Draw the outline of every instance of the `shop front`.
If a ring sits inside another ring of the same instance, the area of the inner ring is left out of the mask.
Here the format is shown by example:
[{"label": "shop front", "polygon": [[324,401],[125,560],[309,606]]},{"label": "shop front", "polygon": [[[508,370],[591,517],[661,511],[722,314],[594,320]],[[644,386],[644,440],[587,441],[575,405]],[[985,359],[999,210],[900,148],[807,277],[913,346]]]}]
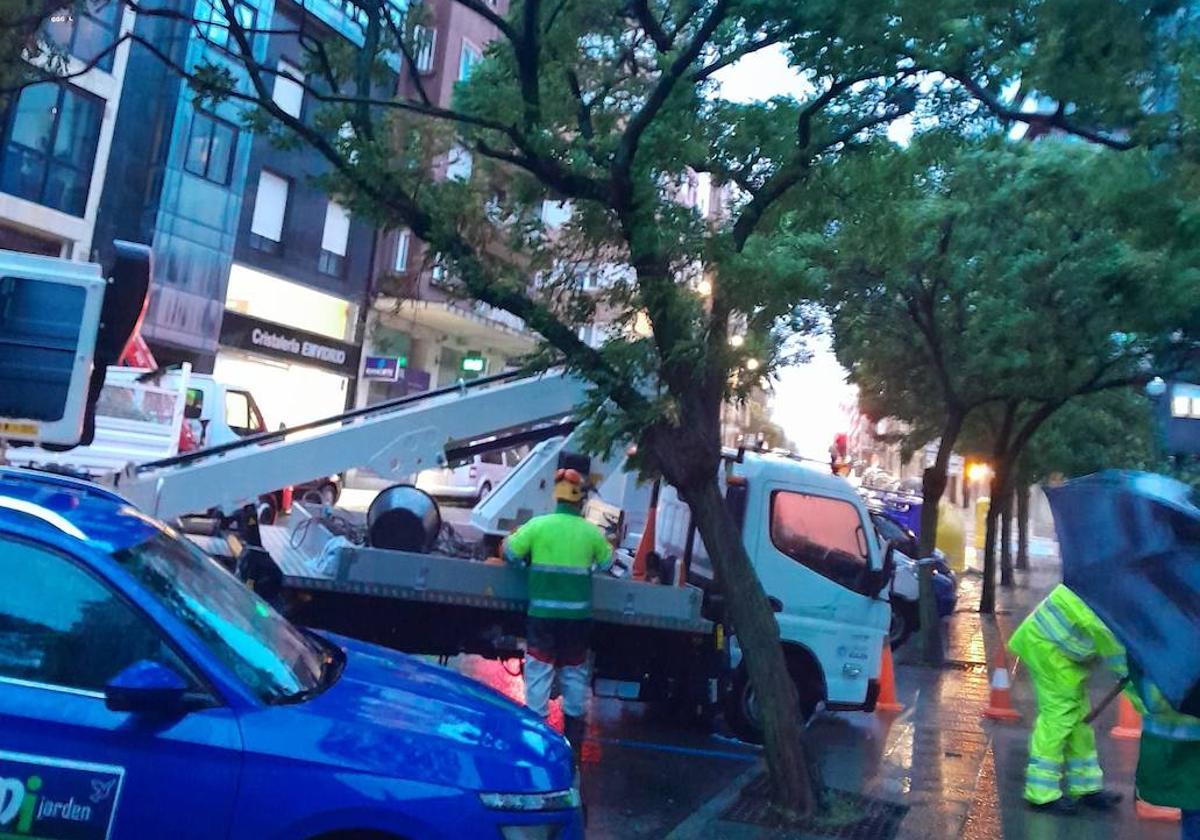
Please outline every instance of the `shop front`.
[{"label": "shop front", "polygon": [[269,429],[295,425],[341,413],[348,408],[358,370],[360,350],[356,345],[304,330],[227,310],[224,317],[214,375],[221,382],[248,390],[254,395]]}]

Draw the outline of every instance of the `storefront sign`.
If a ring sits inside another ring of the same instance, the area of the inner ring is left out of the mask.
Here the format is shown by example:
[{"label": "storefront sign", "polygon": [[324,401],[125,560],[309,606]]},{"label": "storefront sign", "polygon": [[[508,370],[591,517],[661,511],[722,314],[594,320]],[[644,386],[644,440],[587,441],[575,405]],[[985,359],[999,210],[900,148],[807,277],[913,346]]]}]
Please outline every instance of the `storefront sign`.
[{"label": "storefront sign", "polygon": [[299,363],[321,367],[349,377],[357,376],[359,348],[351,344],[290,327],[250,317],[237,312],[227,310],[224,315],[221,331],[221,345],[284,358]]},{"label": "storefront sign", "polygon": [[397,357],[369,356],[365,358],[363,372],[364,379],[375,381],[384,381],[395,382],[401,378],[401,370],[407,367],[407,358],[403,356]]},{"label": "storefront sign", "polygon": [[462,357],[461,366],[461,371],[469,373],[481,373],[485,370],[486,362],[482,356],[470,355]]}]

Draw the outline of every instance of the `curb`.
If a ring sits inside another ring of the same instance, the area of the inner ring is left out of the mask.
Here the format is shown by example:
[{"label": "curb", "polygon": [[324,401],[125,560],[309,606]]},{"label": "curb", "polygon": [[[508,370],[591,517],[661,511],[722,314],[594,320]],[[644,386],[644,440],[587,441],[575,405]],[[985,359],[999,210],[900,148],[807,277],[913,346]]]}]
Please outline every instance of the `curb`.
[{"label": "curb", "polygon": [[711,833],[712,823],[718,818],[720,813],[737,799],[746,785],[765,770],[765,761],[756,761],[753,765],[735,778],[726,789],[720,792],[674,828],[665,836],[664,840],[698,840],[715,836]]}]

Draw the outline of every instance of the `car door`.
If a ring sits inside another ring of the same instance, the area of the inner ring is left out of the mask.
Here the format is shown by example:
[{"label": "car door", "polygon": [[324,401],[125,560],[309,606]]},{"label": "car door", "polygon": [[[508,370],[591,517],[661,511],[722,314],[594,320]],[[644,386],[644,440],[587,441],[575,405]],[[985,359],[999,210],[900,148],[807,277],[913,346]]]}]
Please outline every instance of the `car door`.
[{"label": "car door", "polygon": [[217,705],[165,719],[110,711],[104,702],[104,686],[113,676],[138,660],[151,659],[174,669],[201,694],[208,691],[201,677],[179,657],[156,623],[77,559],[45,545],[0,535],[0,750],[0,836],[55,838],[215,838],[228,836],[241,763],[240,729],[231,710]]},{"label": "car door", "polygon": [[878,559],[878,549],[869,524],[850,500],[813,493],[789,485],[773,483],[764,488],[767,496],[755,510],[765,510],[768,526],[760,532],[756,563],[766,593],[778,601],[780,631],[785,640],[803,640],[825,665],[829,699],[834,702],[858,702],[865,693],[867,679],[877,671],[882,642],[890,617],[889,604],[870,591],[873,587],[871,570]]}]

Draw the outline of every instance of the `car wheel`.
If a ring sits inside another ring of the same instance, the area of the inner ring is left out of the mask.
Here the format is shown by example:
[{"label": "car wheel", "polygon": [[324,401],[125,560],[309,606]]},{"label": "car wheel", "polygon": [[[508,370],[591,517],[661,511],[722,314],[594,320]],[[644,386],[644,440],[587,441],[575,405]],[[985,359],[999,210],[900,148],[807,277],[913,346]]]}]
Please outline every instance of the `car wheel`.
[{"label": "car wheel", "polygon": [[889,629],[889,639],[891,648],[894,652],[908,640],[918,627],[919,623],[918,605],[914,602],[899,600],[892,603],[891,616],[891,621]]},{"label": "car wheel", "polygon": [[485,481],[480,488],[478,500],[481,501],[487,498],[491,493],[493,489],[491,483]]},{"label": "car wheel", "polygon": [[[734,672],[731,688],[725,699],[724,715],[727,723],[737,738],[748,743],[761,744],[763,740],[763,729],[760,708],[744,662]],[[789,668],[799,696],[801,723],[807,722],[814,712],[821,699],[821,691],[819,677],[809,668],[789,663]]]}]

